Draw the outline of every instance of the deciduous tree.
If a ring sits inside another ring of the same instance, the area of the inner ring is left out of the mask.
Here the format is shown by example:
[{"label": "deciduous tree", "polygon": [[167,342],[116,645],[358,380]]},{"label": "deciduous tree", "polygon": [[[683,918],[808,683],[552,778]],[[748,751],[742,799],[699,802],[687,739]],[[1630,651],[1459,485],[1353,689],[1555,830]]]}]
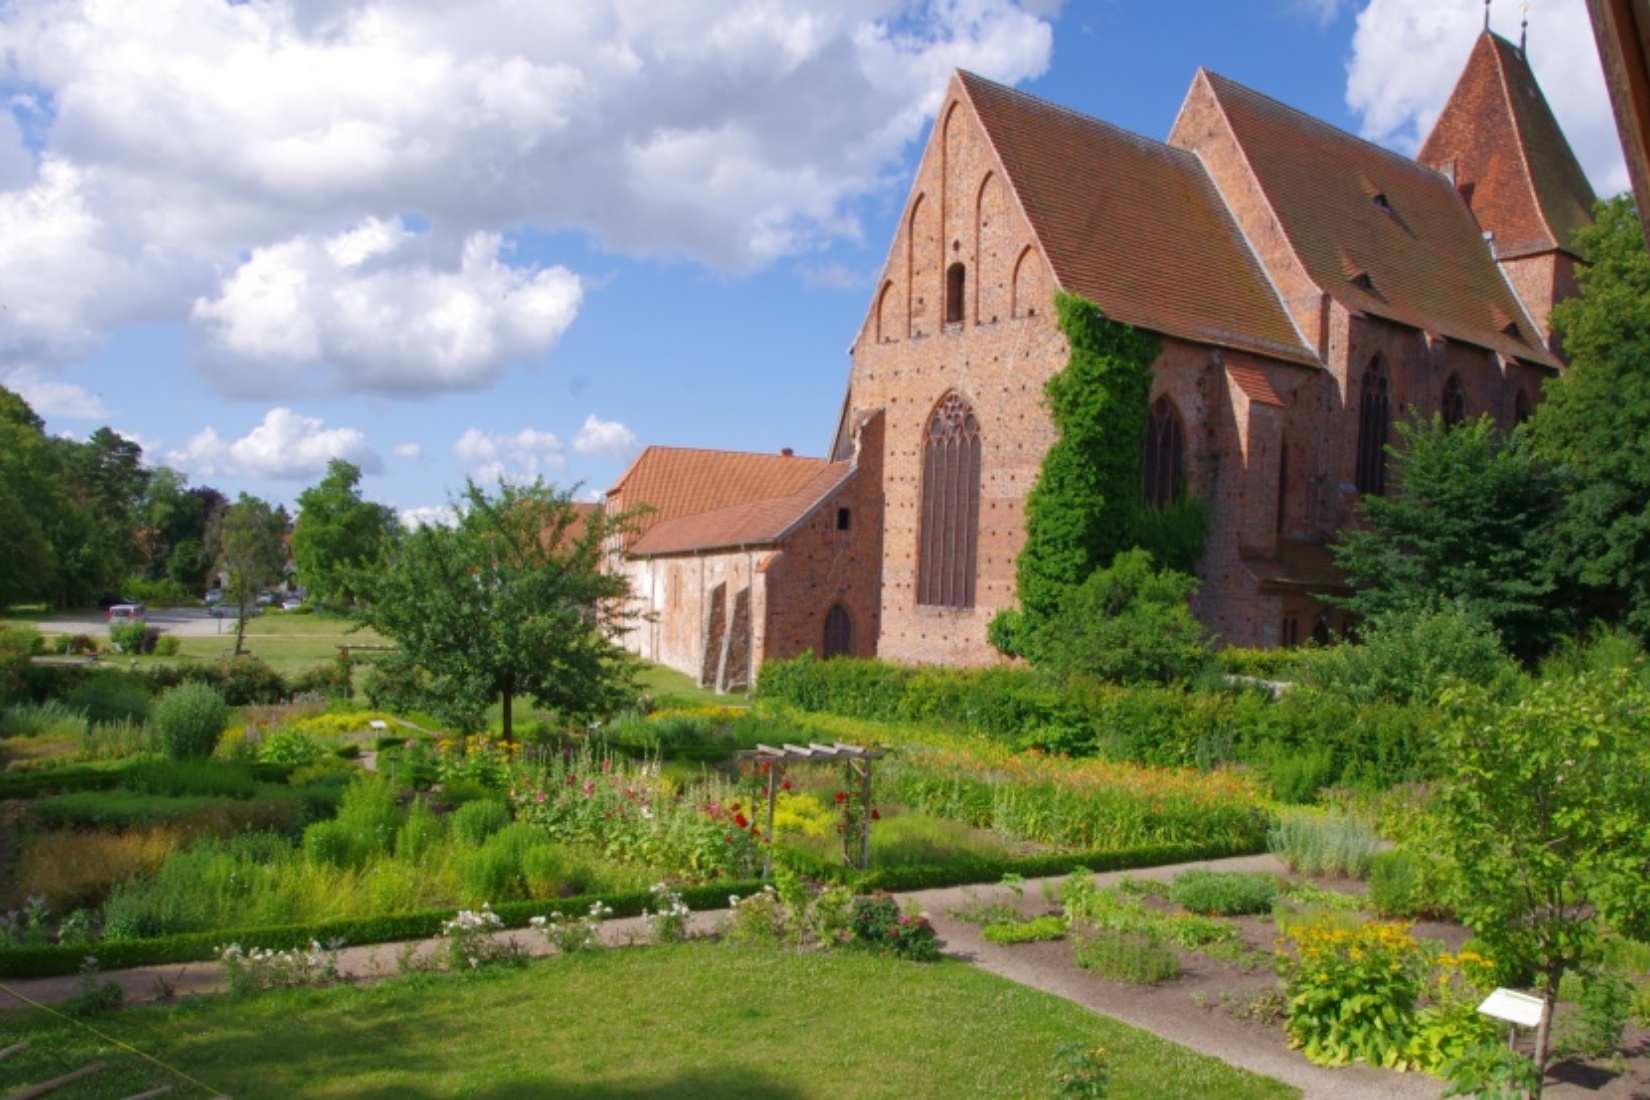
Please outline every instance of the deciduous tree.
[{"label": "deciduous tree", "polygon": [[602,570],[604,542],[624,519],[576,506],[569,495],[540,481],[528,486],[502,484],[492,494],[470,482],[456,504],[456,526],[424,526],[406,536],[371,589],[363,617],[399,645],[399,660],[419,670],[425,704],[440,715],[469,726],[478,725],[492,702],[502,704],[504,738],[513,739],[513,699],[522,695],[575,720],[608,713],[632,693],[629,657],[612,636],[626,625],[627,579]]},{"label": "deciduous tree", "polygon": [[299,578],[312,594],[352,604],[363,573],[380,563],[400,531],[394,509],[364,500],[359,491],[361,472],[358,466],[341,459],[333,459],[323,480],[298,496],[299,511],[293,529],[292,550]]},{"label": "deciduous tree", "polygon": [[287,562],[286,532],[288,523],[284,509],[271,507],[267,502],[242,492],[236,502],[218,513],[210,527],[208,542],[211,556],[225,576],[225,603],[237,607],[234,654],[239,656],[243,648],[246,617],[260,590],[281,578]]}]

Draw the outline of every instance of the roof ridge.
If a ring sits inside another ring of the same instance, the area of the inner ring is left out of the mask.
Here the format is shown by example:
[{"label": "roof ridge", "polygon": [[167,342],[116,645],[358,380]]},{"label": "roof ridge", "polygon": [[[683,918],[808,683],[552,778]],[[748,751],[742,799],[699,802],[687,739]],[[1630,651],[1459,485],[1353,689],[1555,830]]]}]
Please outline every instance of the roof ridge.
[{"label": "roof ridge", "polygon": [[[1028,106],[1067,116],[1119,136],[1148,151],[1169,153],[1178,157],[1191,155],[1187,151],[1135,132],[1108,121],[959,68],[957,73],[967,89],[975,82],[997,92],[1022,101]],[[981,125],[990,138],[989,128],[981,118]]]},{"label": "roof ridge", "polygon": [[1515,50],[1511,43],[1487,30],[1485,34],[1496,48],[1492,49],[1498,84],[1506,104],[1506,111],[1514,133],[1514,143],[1523,173],[1526,187],[1530,190],[1536,215],[1547,235],[1555,244],[1562,245],[1550,221],[1544,204],[1540,199],[1534,176],[1534,166],[1529,162],[1528,135],[1524,132],[1519,113],[1514,104],[1514,96],[1501,46]]}]

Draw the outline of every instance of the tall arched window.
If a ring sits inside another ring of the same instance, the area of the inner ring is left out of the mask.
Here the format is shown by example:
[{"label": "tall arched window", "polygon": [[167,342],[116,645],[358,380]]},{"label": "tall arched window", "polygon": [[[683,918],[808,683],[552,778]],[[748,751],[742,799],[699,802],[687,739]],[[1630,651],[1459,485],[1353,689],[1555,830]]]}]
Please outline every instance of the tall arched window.
[{"label": "tall arched window", "polygon": [[1161,397],[1151,406],[1142,450],[1142,501],[1148,506],[1163,507],[1173,503],[1179,496],[1183,479],[1184,434],[1176,409],[1166,397]]},{"label": "tall arched window", "polygon": [[968,607],[974,606],[980,488],[981,443],[978,420],[967,400],[952,392],[935,407],[924,432],[922,499],[916,603],[931,606]]},{"label": "tall arched window", "polygon": [[1466,420],[1466,395],[1458,376],[1451,374],[1447,380],[1444,389],[1441,408],[1441,415],[1444,423],[1449,426],[1459,425]]},{"label": "tall arched window", "polygon": [[1384,365],[1378,356],[1371,361],[1363,376],[1360,399],[1355,486],[1360,494],[1380,495],[1384,492],[1386,465],[1386,447],[1390,424],[1390,388]]},{"label": "tall arched window", "polygon": [[1520,390],[1515,393],[1514,406],[1514,417],[1515,425],[1524,423],[1531,417],[1531,403],[1525,391]]},{"label": "tall arched window", "polygon": [[852,655],[852,623],[846,608],[839,603],[832,606],[825,618],[822,654],[825,659]]},{"label": "tall arched window", "polygon": [[959,323],[963,321],[965,308],[966,266],[959,261],[950,265],[946,273],[945,323]]}]

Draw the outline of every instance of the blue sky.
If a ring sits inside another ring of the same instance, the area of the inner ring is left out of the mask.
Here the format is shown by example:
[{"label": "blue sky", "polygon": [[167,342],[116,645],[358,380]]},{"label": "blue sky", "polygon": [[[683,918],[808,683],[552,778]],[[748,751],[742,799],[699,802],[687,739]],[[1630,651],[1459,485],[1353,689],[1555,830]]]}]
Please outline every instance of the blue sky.
[{"label": "blue sky", "polygon": [[[413,516],[442,505],[466,477],[533,476],[603,490],[647,443],[822,454],[834,424],[855,338],[949,70],[966,67],[1154,138],[1163,138],[1199,65],[1372,139],[1410,153],[1441,106],[1485,17],[1481,0],[640,0],[430,4],[421,0],[0,0],[0,382],[25,394],[55,431],[82,436],[107,423],[201,484],[289,503],[338,456],[363,466],[365,494]],[[1601,195],[1627,183],[1582,0],[1535,0],[1529,6],[1531,62]],[[1494,27],[1516,41],[1522,6],[1497,0]]]}]

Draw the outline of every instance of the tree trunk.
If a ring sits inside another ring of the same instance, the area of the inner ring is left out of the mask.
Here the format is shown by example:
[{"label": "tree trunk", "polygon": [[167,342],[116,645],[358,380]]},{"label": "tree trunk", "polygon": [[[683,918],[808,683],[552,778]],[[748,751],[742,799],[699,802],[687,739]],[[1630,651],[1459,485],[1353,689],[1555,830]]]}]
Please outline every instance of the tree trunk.
[{"label": "tree trunk", "polygon": [[1543,1001],[1543,1015],[1536,1032],[1533,1056],[1536,1072],[1534,1089],[1531,1094],[1533,1100],[1540,1100],[1543,1091],[1545,1071],[1550,1043],[1552,1022],[1557,1003],[1561,972],[1548,972],[1541,993]]},{"label": "tree trunk", "polygon": [[503,678],[502,687],[502,735],[504,742],[509,743],[513,741],[513,709],[514,679],[513,674],[506,673]]},{"label": "tree trunk", "polygon": [[247,608],[244,602],[239,608],[239,612],[236,623],[234,649],[233,656],[238,657],[242,654]]}]

